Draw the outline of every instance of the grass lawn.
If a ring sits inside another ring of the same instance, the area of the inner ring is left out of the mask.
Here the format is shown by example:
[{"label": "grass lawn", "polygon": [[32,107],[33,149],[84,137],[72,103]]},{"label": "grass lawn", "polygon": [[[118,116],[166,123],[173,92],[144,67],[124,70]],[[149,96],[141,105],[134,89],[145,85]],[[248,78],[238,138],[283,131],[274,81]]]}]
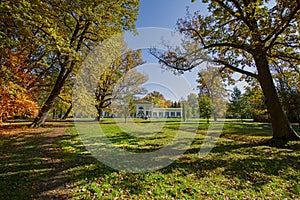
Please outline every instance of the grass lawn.
[{"label": "grass lawn", "polygon": [[[158,121],[137,121],[133,124],[121,122],[115,123],[111,120],[101,122],[101,129],[114,145],[131,152],[138,153],[146,153],[161,149],[175,138],[176,133],[180,131],[184,134],[185,139],[195,134],[195,138],[186,152],[167,167],[152,172],[142,173],[133,173],[116,170],[99,162],[87,151],[80,138],[74,125],[63,123],[52,123],[42,129],[28,129],[21,126],[0,126],[0,199],[151,199],[300,199],[300,142],[291,141],[285,144],[271,143],[267,142],[271,137],[271,128],[269,124],[229,121],[224,124],[223,131],[216,145],[208,155],[200,159],[198,155],[206,136],[208,126],[203,120],[199,124],[195,121],[181,122],[177,119],[170,119],[166,122]],[[90,138],[97,147],[100,138],[92,127],[96,124],[90,121],[91,129],[86,129],[81,137]]]}]

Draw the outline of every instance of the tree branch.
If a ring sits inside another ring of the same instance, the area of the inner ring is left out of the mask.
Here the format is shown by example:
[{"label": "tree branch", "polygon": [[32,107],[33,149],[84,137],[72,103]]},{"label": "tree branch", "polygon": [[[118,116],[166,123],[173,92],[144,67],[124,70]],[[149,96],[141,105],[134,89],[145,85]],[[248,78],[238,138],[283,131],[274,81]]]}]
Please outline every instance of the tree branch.
[{"label": "tree branch", "polygon": [[224,65],[225,67],[230,69],[236,72],[238,72],[245,75],[258,79],[258,75],[254,73],[248,71],[235,67],[232,65],[222,60],[214,60],[215,63],[216,61],[216,63]]},{"label": "tree branch", "polygon": [[222,7],[234,17],[236,17],[236,18],[241,20],[251,29],[253,29],[253,27],[249,21],[244,16],[243,10],[241,9],[239,5],[236,1],[232,1],[235,5],[238,10],[239,16],[236,15],[236,11],[235,13],[230,7],[225,4],[223,0],[214,0]]},{"label": "tree branch", "polygon": [[290,15],[286,16],[278,26],[274,28],[272,32],[262,41],[264,42],[268,42],[266,41],[271,40],[270,44],[268,45],[267,49],[270,49],[274,44],[280,34],[284,32],[289,25],[289,24],[293,19],[299,10],[300,8],[300,1],[297,1],[297,5],[293,11],[292,11]]}]

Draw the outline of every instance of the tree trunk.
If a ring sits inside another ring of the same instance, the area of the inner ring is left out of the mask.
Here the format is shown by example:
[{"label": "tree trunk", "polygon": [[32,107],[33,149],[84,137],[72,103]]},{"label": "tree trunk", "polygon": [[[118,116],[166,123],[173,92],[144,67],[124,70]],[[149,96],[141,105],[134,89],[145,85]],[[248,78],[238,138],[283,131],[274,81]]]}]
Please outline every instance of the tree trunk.
[{"label": "tree trunk", "polygon": [[43,126],[47,117],[49,113],[51,108],[52,108],[52,105],[44,105],[38,115],[34,120],[32,124],[30,126],[31,128],[35,128]]},{"label": "tree trunk", "polygon": [[[65,63],[61,66],[61,70],[57,78],[54,86],[47,100],[43,106],[41,110],[38,115],[30,126],[31,127],[33,128],[43,126],[48,115],[50,111],[54,104],[55,99],[57,98],[66,82],[76,63],[73,61],[69,64],[68,59],[66,59]],[[69,69],[65,68],[67,67],[68,64],[69,66]]]},{"label": "tree trunk", "polygon": [[52,90],[48,98],[40,111],[38,115],[34,120],[30,127],[33,128],[39,127],[44,125],[46,119],[50,111],[54,104],[55,100],[58,96],[65,83],[69,73],[71,72],[69,72],[65,73],[65,70],[62,70],[59,75],[56,81],[55,85]]},{"label": "tree trunk", "polygon": [[260,83],[265,99],[265,103],[270,114],[273,131],[273,139],[290,140],[298,140],[300,139],[296,132],[293,129],[288,119],[286,114],[283,109],[278,96],[270,71],[268,63],[266,56],[262,54],[255,56],[255,60],[258,72],[258,79]]},{"label": "tree trunk", "polygon": [[52,118],[54,121],[56,114],[56,113],[55,109],[53,109],[52,114]]},{"label": "tree trunk", "polygon": [[97,107],[96,106],[98,113],[98,115],[96,119],[98,119],[96,120],[100,122],[101,121],[102,113],[102,109],[100,109]]},{"label": "tree trunk", "polygon": [[73,105],[71,104],[64,116],[63,115],[62,119],[65,120],[67,119],[69,115],[72,110]]},{"label": "tree trunk", "polygon": [[50,111],[54,104],[54,102],[56,98],[59,94],[59,91],[55,91],[53,90],[48,98],[46,102],[43,106],[38,115],[34,120],[32,124],[29,126],[32,128],[40,127],[44,125],[45,121],[47,118]]},{"label": "tree trunk", "polygon": [[213,115],[214,121],[215,122],[217,122],[217,115],[215,114]]}]

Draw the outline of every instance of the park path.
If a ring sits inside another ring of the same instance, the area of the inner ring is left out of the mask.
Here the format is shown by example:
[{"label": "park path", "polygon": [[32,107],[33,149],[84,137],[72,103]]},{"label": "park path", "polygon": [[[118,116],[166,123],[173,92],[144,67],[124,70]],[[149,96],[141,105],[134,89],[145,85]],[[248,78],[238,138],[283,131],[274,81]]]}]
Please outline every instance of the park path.
[{"label": "park path", "polygon": [[[68,178],[67,171],[70,167],[63,157],[62,155],[63,149],[57,146],[53,145],[58,140],[67,135],[66,130],[71,124],[67,122],[55,122],[47,123],[45,128],[36,128],[38,129],[27,128],[28,122],[12,122],[10,123],[0,124],[0,135],[1,139],[0,144],[0,151],[6,159],[0,162],[0,173],[6,179],[0,180],[0,199],[10,199],[10,197],[29,199],[35,199],[39,200],[50,199],[69,199],[71,192],[67,184]],[[9,187],[1,186],[1,184],[8,184]],[[30,196],[24,194],[33,194]],[[16,186],[15,190],[11,189]],[[29,169],[32,173],[28,173]],[[16,174],[15,176],[8,174]]]},{"label": "park path", "polygon": [[68,124],[64,126],[54,127],[53,131],[50,131],[45,134],[44,137],[39,146],[39,148],[45,159],[43,161],[46,166],[51,170],[47,175],[47,180],[44,182],[39,184],[38,188],[36,190],[36,194],[32,198],[37,200],[42,199],[40,200],[49,199],[68,199],[69,193],[67,186],[67,176],[66,171],[68,167],[64,159],[55,157],[55,155],[61,151],[59,148],[56,148],[51,145],[65,135],[66,129],[68,128]]}]

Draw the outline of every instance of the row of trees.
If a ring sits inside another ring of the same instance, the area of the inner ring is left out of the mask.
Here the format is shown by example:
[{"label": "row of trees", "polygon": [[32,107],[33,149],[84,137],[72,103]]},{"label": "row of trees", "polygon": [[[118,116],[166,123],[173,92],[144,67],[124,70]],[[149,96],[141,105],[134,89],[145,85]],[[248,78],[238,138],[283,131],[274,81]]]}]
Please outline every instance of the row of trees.
[{"label": "row of trees", "polygon": [[[243,122],[243,119],[251,119],[257,122],[270,122],[270,115],[265,104],[265,99],[261,89],[256,81],[252,80],[250,85],[244,88],[244,94],[238,87],[234,87],[228,99],[223,102],[226,103],[226,107],[222,107],[223,109],[218,108],[216,113],[216,108],[219,105],[215,105],[212,98],[208,95],[198,94],[192,93],[188,96],[186,100],[182,100],[181,103],[183,105],[184,113],[184,119],[187,120],[190,118],[200,118],[198,117],[206,118],[208,122],[213,117],[215,121],[219,117],[239,119]],[[284,107],[286,113],[291,122],[296,123],[300,123],[300,93],[292,91],[292,92],[287,94],[287,91],[285,91],[285,96],[281,96],[280,90],[279,92],[280,96],[283,105],[289,105],[286,107]],[[288,96],[292,96],[293,94],[293,98],[285,98]]]},{"label": "row of trees", "polygon": [[[139,0],[83,0],[50,1],[16,0],[0,1],[0,57],[1,67],[0,76],[1,113],[0,120],[5,119],[9,116],[38,113],[31,127],[37,127],[42,125],[56,102],[61,109],[55,112],[69,111],[72,107],[70,100],[76,74],[89,53],[95,51],[97,46],[107,39],[125,30],[134,30],[137,17],[139,4]],[[287,1],[283,0],[276,0],[271,3],[267,0],[246,0],[242,1],[234,0],[202,0],[207,4],[209,15],[203,16],[199,11],[178,20],[177,30],[191,39],[183,42],[180,48],[169,48],[169,52],[153,53],[160,61],[164,65],[181,72],[191,69],[204,62],[208,62],[218,67],[218,72],[222,74],[222,78],[230,82],[233,72],[240,72],[247,78],[255,79],[262,91],[264,101],[273,127],[273,139],[299,139],[289,120],[288,111],[298,114],[298,99],[300,78],[299,67],[299,47],[300,0]],[[224,98],[223,87],[216,87],[225,83],[217,79],[211,78],[217,73],[210,73],[216,69],[207,68],[208,73],[202,72],[202,81],[200,76],[200,98],[210,98],[217,107],[212,109],[213,116],[217,116],[221,112]],[[122,52],[130,57],[137,54],[133,52],[128,54]],[[108,62],[106,68],[114,62]]]},{"label": "row of trees", "polygon": [[40,1],[24,0],[10,1],[0,1],[0,60],[1,64],[0,77],[1,86],[0,91],[1,107],[0,120],[5,119],[10,116],[31,114],[38,113],[31,127],[37,127],[43,125],[51,109],[56,105],[53,113],[61,113],[71,110],[72,106],[71,101],[72,87],[74,84],[74,78],[80,66],[86,57],[95,47],[108,38],[125,30],[134,30],[138,12],[139,4],[139,0],[112,0],[106,1],[94,0]]}]

